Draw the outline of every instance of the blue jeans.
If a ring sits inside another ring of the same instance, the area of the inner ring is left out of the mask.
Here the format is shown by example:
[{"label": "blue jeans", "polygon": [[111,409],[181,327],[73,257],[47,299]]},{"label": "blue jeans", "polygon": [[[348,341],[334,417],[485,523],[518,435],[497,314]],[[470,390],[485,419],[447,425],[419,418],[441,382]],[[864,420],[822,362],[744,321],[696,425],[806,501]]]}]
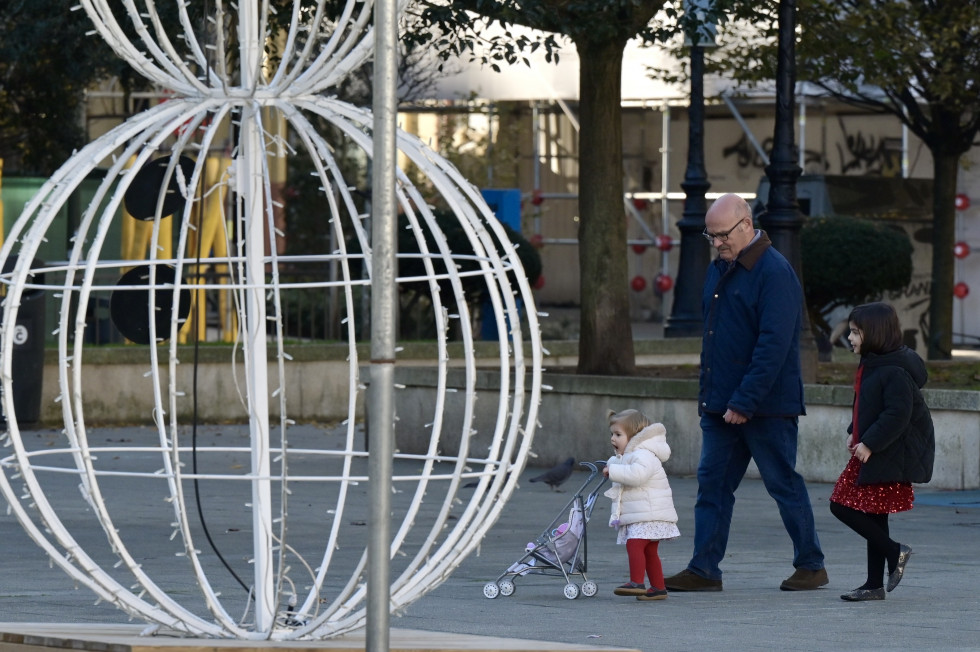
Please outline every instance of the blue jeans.
[{"label": "blue jeans", "polygon": [[824,558],[815,529],[812,507],[803,478],[795,470],[797,451],[798,418],[756,417],[741,425],[726,424],[721,416],[704,414],[701,419],[702,449],[698,470],[699,487],[695,509],[694,555],[687,568],[701,577],[720,581],[722,574],[719,565],[726,552],[735,499],[735,493],[746,471],[750,459],[754,459],[768,492],[776,502],[784,525],[794,545],[793,567],[811,570],[823,569]]}]

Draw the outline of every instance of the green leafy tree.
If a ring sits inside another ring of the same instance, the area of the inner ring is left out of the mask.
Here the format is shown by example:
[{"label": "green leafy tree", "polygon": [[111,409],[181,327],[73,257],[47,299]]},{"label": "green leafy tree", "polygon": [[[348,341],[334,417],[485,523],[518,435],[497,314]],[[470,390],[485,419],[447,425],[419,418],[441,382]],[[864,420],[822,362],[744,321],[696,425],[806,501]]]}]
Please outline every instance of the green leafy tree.
[{"label": "green leafy tree", "polygon": [[803,271],[805,297],[812,328],[819,342],[830,344],[834,325],[828,322],[829,315],[840,306],[854,306],[881,297],[885,292],[901,290],[911,282],[913,246],[907,234],[899,228],[878,222],[844,216],[808,219],[801,231],[801,260]]},{"label": "green leafy tree", "polygon": [[110,49],[99,40],[85,34],[92,26],[82,14],[68,10],[75,3],[71,0],[7,0],[0,4],[0,158],[4,159],[4,171],[44,175],[52,172],[70,156],[73,150],[84,144],[85,136],[81,111],[84,91],[97,80],[108,75],[111,63],[118,60]]},{"label": "green leafy tree", "polygon": [[[927,342],[929,359],[950,359],[952,348],[956,177],[960,157],[972,148],[980,127],[980,3],[973,1],[927,0],[801,0],[798,12],[797,79],[819,85],[838,98],[897,116],[929,149],[933,158],[933,251],[931,296]],[[730,24],[743,30],[728,29],[723,47],[712,53],[713,68],[744,82],[775,78],[775,14],[776,1],[739,4],[738,11],[760,28],[755,31],[746,30],[744,21]]]},{"label": "green leafy tree", "polygon": [[[84,94],[96,84],[113,79],[124,94],[150,88],[151,83],[117,55],[101,37],[92,33],[93,27],[85,11],[72,11],[78,0],[3,0],[0,4],[0,155],[7,173],[48,175],[62,165],[75,150],[86,144],[87,135],[83,119]],[[155,6],[161,23],[169,34],[182,34],[177,2],[158,2]],[[293,0],[269,0],[276,11],[271,12],[270,33],[283,29],[291,16]],[[216,29],[204,16],[208,3],[190,2],[186,7],[191,21],[203,31]],[[136,43],[135,29],[121,0],[112,3],[118,22]],[[326,4],[326,16],[338,15],[343,9],[346,0],[329,0]],[[236,37],[235,14],[229,12],[224,29],[231,39]],[[275,39],[266,42],[268,56],[277,56]],[[237,58],[237,48],[232,43],[227,46],[231,65]],[[175,38],[174,47],[186,54],[187,45]],[[315,0],[301,0],[306,10],[316,5]],[[399,78],[403,85],[416,83],[417,79]],[[127,111],[141,108],[126,100]],[[155,30],[144,14],[143,19],[150,32]]]},{"label": "green leafy tree", "polygon": [[[660,40],[677,29],[681,2],[672,0],[465,0],[450,2],[421,1],[410,18],[418,21],[408,33],[407,41],[439,49],[448,59],[455,55],[475,56],[477,42],[487,46],[486,62],[498,69],[500,63],[526,62],[525,53],[544,47],[551,62],[558,59],[559,44],[554,35],[564,35],[575,45],[580,58],[580,151],[579,226],[582,318],[579,363],[580,372],[611,374],[631,373],[635,365],[630,327],[626,255],[626,224],[623,205],[622,132],[620,101],[623,50],[630,39]],[[65,11],[73,0],[13,0],[1,12],[3,43],[18,42],[18,62],[37,61],[32,74],[19,76],[18,88],[24,93],[31,77],[40,78],[52,71],[72,71],[73,89],[58,105],[63,108],[75,107],[65,124],[77,123],[78,98],[91,81],[113,76],[113,71],[137,81],[138,76],[104,48],[100,40],[81,35],[90,28],[83,16]],[[34,165],[40,171],[53,169],[80,140],[76,138],[48,138],[63,145],[61,153],[42,147],[40,139],[28,139],[35,144],[20,150],[21,155],[46,156],[45,162]],[[21,27],[46,16],[65,18],[29,40]],[[30,51],[39,43],[58,44],[62,53],[78,53],[65,59]],[[510,34],[511,26],[531,27],[545,33],[540,39]],[[0,96],[0,113],[27,116],[23,110],[8,111],[9,104]],[[487,36],[490,24],[505,27],[502,36]],[[26,128],[22,122],[8,131],[22,138]],[[12,70],[20,74],[21,68],[6,66],[1,73],[9,79]],[[46,133],[50,135],[54,121],[45,119]],[[289,0],[271,0],[274,5],[284,6]],[[5,55],[0,61],[7,62],[16,60]],[[9,83],[2,91],[11,97]],[[48,115],[34,107],[34,115]],[[120,68],[106,70],[110,62]]]},{"label": "green leafy tree", "polygon": [[[578,372],[611,375],[631,373],[636,369],[629,315],[626,224],[623,201],[623,172],[621,102],[622,59],[625,47],[632,38],[660,41],[679,27],[680,3],[664,0],[459,0],[452,2],[419,2],[415,16],[427,29],[416,30],[410,37],[431,45],[445,57],[460,56],[479,60],[499,71],[501,63],[527,63],[526,53],[544,47],[547,61],[557,61],[561,45],[555,36],[566,36],[574,45],[580,58],[579,89],[579,247],[581,316]],[[516,25],[544,32],[540,39],[511,33]],[[495,26],[502,28],[500,33],[488,29]]]}]

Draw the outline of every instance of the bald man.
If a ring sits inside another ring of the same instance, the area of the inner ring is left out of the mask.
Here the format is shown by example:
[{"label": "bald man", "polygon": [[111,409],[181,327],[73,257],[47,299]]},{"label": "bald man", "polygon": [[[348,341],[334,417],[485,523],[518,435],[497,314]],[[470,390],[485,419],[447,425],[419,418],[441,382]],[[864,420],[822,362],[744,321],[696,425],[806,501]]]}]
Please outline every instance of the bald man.
[{"label": "bald man", "polygon": [[774,498],[780,515],[793,544],[795,573],[779,585],[782,590],[814,590],[828,583],[808,493],[802,477],[796,471],[798,419],[805,411],[798,339],[802,323],[802,288],[790,263],[774,249],[765,232],[754,228],[749,204],[735,194],[726,194],[715,201],[705,216],[704,236],[718,252],[709,267],[703,291],[703,331],[699,399],[702,434],[702,450],[698,470],[699,487],[695,509],[694,554],[686,569],[664,581],[669,591],[722,591],[722,572],[719,566],[726,551],[736,492],[751,459],[755,460],[768,493]]}]

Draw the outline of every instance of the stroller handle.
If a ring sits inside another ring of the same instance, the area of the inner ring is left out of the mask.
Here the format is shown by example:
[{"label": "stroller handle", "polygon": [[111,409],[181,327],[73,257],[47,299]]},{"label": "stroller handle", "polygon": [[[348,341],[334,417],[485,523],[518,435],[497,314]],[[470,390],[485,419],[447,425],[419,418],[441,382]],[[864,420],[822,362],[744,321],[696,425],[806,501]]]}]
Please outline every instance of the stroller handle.
[{"label": "stroller handle", "polygon": [[588,468],[593,475],[599,473],[599,468],[606,466],[606,461],[599,460],[592,462],[580,462],[580,465]]},{"label": "stroller handle", "polygon": [[[580,465],[589,469],[589,476],[578,492],[578,494],[584,494],[586,490],[593,482],[598,477],[602,475],[599,469],[606,466],[606,461],[602,460],[587,462],[580,462]],[[609,479],[601,476],[601,481],[590,493],[591,499],[593,500],[598,491]]]}]

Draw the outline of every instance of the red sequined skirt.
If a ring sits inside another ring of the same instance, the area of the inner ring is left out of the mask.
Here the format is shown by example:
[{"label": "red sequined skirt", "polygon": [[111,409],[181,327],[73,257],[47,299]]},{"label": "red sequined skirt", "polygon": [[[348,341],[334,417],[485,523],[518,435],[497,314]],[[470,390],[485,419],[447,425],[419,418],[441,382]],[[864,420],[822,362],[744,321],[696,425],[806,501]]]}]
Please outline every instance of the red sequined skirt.
[{"label": "red sequined skirt", "polygon": [[867,513],[876,514],[894,513],[911,510],[913,506],[914,491],[910,482],[893,482],[874,484],[858,484],[857,480],[862,464],[857,458],[852,456],[838,480],[830,497],[830,501]]}]

